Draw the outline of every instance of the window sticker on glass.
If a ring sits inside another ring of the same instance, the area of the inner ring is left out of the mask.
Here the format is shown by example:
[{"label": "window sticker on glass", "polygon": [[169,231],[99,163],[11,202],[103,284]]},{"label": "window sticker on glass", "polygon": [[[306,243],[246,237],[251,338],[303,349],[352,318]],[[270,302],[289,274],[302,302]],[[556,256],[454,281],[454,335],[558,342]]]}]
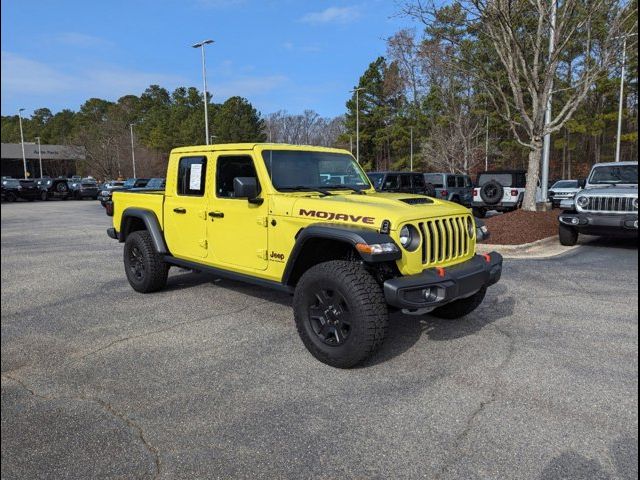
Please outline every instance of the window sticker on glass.
[{"label": "window sticker on glass", "polygon": [[199,164],[192,164],[190,167],[190,172],[189,189],[194,190],[199,190],[201,185],[202,164],[198,163]]}]

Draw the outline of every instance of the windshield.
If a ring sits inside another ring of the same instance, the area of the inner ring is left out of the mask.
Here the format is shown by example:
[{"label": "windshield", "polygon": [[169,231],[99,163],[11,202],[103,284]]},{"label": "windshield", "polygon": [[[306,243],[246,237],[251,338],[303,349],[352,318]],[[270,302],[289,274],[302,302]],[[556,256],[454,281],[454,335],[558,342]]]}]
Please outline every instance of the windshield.
[{"label": "windshield", "polygon": [[124,187],[132,187],[135,185],[136,179],[134,178],[130,178],[132,179],[127,179],[123,184]]},{"label": "windshield", "polygon": [[20,186],[20,182],[18,180],[14,179],[8,179],[2,181],[2,185],[6,187],[15,187]]},{"label": "windshield", "polygon": [[578,188],[578,182],[576,181],[558,181],[551,187],[552,189],[567,188]]},{"label": "windshield", "polygon": [[368,173],[367,175],[369,179],[373,185],[375,189],[379,189],[382,187],[382,183],[384,178],[384,174],[380,173]]},{"label": "windshield", "polygon": [[617,184],[621,183],[626,184],[638,184],[638,165],[626,165],[618,166],[610,165],[608,166],[595,167],[593,170],[588,183],[591,184]]},{"label": "windshield", "polygon": [[264,150],[262,155],[275,189],[295,190],[325,188],[368,189],[370,185],[366,176],[359,167],[354,158],[346,154],[308,151]]},{"label": "windshield", "polygon": [[483,186],[490,181],[496,181],[504,187],[511,187],[513,184],[513,174],[501,174],[497,173],[493,174],[487,173],[485,174],[481,174],[478,179],[478,186],[482,187]]},{"label": "windshield", "polygon": [[151,179],[150,179],[146,186],[148,188],[164,188],[165,182],[164,178],[153,178]]}]

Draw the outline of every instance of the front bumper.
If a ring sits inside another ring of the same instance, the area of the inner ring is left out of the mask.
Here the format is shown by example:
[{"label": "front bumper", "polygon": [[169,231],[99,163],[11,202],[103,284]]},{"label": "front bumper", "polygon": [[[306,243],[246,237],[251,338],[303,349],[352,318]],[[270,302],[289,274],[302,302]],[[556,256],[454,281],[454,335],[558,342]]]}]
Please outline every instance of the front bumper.
[{"label": "front bumper", "polygon": [[620,233],[629,235],[638,234],[638,214],[608,214],[586,213],[562,213],[559,217],[560,223],[576,228],[579,232],[587,234],[602,235]]},{"label": "front bumper", "polygon": [[419,274],[390,279],[384,282],[383,287],[386,303],[397,308],[413,310],[428,308],[436,308],[457,300],[471,296],[483,288],[491,286],[500,280],[503,260],[500,254],[494,252],[487,255],[478,255],[463,263],[444,269],[428,269]]}]

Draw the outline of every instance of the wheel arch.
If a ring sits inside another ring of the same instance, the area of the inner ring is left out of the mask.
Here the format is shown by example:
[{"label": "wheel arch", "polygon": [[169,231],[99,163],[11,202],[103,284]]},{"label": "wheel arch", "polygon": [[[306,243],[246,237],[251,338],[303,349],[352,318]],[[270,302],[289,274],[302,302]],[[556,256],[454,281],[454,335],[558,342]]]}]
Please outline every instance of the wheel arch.
[{"label": "wheel arch", "polygon": [[296,236],[296,241],[286,265],[282,280],[283,285],[294,286],[305,271],[317,264],[332,260],[355,259],[371,264],[394,261],[402,257],[399,247],[397,253],[380,254],[375,256],[360,252],[356,248],[356,244],[366,244],[395,243],[389,235],[380,233],[375,230],[344,225],[324,224],[313,224],[300,230]]},{"label": "wheel arch", "polygon": [[165,242],[160,224],[154,212],[150,210],[139,208],[126,208],[122,215],[119,234],[119,242],[125,242],[129,234],[135,231],[142,230],[147,230],[151,236],[156,252],[160,254],[167,254],[169,253]]}]

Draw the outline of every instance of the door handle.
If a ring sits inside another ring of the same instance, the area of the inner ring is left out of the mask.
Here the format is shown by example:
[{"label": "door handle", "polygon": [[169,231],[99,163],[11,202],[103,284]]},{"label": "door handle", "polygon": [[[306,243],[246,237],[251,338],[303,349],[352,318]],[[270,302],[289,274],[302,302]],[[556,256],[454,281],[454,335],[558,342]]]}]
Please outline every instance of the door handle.
[{"label": "door handle", "polygon": [[175,208],[172,210],[176,213],[180,214],[184,214],[186,213],[186,209],[184,208]]},{"label": "door handle", "polygon": [[213,218],[222,218],[224,217],[224,213],[223,212],[215,211],[211,211],[213,212],[209,212],[208,215]]}]

